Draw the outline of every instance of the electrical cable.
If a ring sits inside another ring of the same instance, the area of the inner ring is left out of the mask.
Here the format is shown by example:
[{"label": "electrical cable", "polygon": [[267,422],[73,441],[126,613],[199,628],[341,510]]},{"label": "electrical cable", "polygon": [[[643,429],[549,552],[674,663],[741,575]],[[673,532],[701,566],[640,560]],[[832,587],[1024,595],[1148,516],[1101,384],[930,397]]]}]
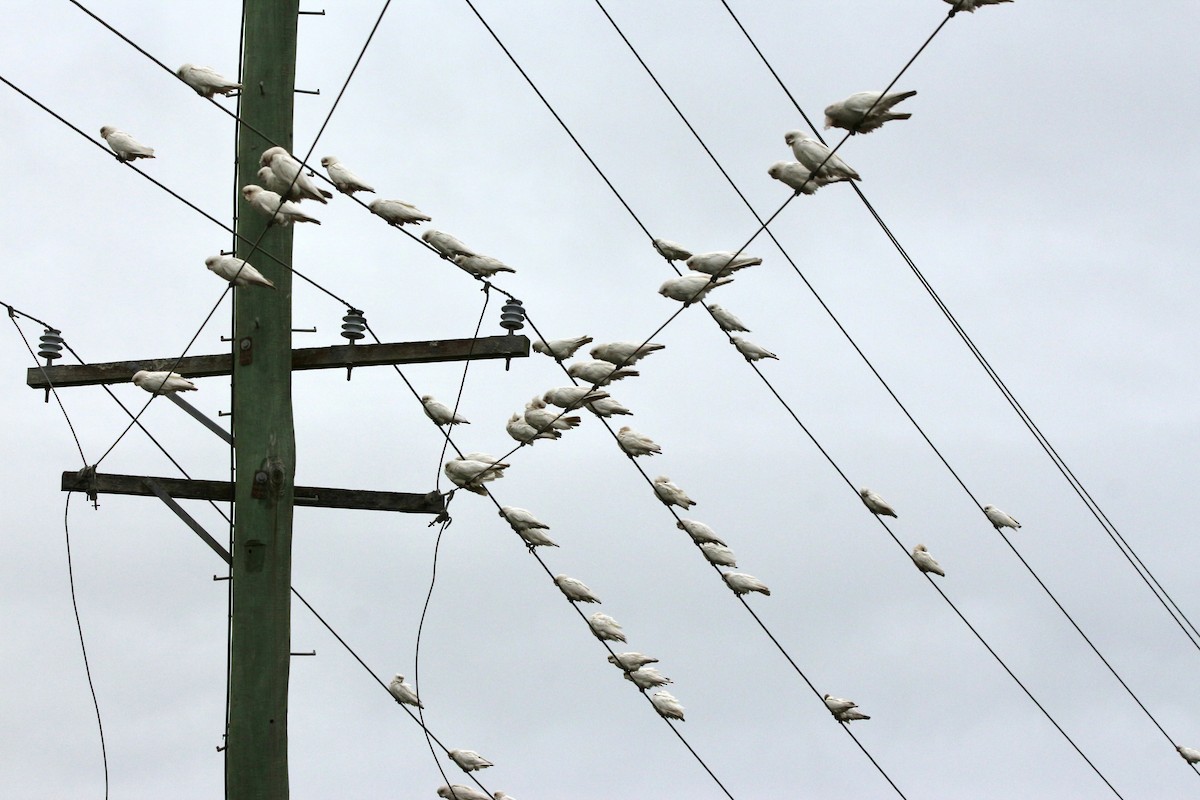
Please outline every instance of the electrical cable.
[{"label": "electrical cable", "polygon": [[[35,364],[50,388],[68,426],[82,460],[84,468],[89,466],[77,433],[73,424],[58,393],[57,389],[47,374],[44,366],[40,364],[36,355],[16,319],[16,315],[27,316],[7,304],[3,304],[8,310],[8,315]],[[48,330],[57,330],[51,326],[40,323]],[[31,317],[27,318],[36,321]]]},{"label": "electrical cable", "polygon": [[[490,285],[485,283],[483,294],[485,299],[465,359],[460,383],[451,415],[451,420],[457,415],[465,388],[465,384],[475,347],[490,300]],[[450,432],[454,423],[447,423],[445,427],[445,436],[435,469],[435,490],[440,492],[440,483],[442,475],[442,466],[449,443]]]},{"label": "electrical cable", "polygon": [[[440,524],[435,541],[432,559],[432,567],[429,588],[422,609],[419,620],[414,651],[414,689],[418,698],[417,713],[436,767],[447,785],[452,784],[443,768],[435,750],[428,729],[425,724],[423,706],[419,699],[421,694],[419,673],[420,669],[420,656],[422,635],[426,618],[433,592],[437,579],[437,567],[441,541],[444,534],[451,521],[448,515]],[[445,445],[443,445],[443,455],[445,451]]]}]

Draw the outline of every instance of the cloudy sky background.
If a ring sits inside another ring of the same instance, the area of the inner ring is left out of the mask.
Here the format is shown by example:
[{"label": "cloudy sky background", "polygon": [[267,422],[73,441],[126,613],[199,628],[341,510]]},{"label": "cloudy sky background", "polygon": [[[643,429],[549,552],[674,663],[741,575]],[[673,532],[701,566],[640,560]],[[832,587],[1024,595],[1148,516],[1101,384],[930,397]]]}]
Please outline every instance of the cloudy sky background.
[{"label": "cloudy sky background", "polygon": [[[1195,61],[1200,8],[1181,3],[1153,14],[1126,3],[1021,1],[954,18],[899,83],[913,118],[848,142],[841,152],[904,247],[1113,521],[1195,622],[1199,550],[1189,507],[1197,445]],[[700,309],[689,309],[655,338],[667,346],[612,390],[665,452],[643,467],[676,480],[700,505],[686,515],[710,524],[774,594],[748,600],[820,691],[853,698],[874,718],[853,730],[908,797],[1102,797],[1111,793],[948,608]],[[547,335],[642,341],[678,307],[655,292],[671,272],[464,3],[394,3],[313,156],[336,154],[386,196],[415,202],[444,230],[518,268],[500,280]],[[974,494],[1023,521],[1012,541],[1176,743],[1200,747],[1199,656],[1053,467],[846,186],[791,202],[771,229]],[[896,796],[723,585],[595,418],[557,442],[520,450],[495,495],[546,520],[561,548],[542,552],[552,570],[584,579],[626,629],[630,649],[654,654],[688,712],[681,731],[735,796]],[[851,481],[877,489],[901,514],[892,527],[907,548],[924,541],[949,573],[939,584],[1125,798],[1194,798],[1198,779],[1047,598],[870,373],[775,248],[762,236],[746,249],[766,262],[712,295],[782,359],[761,367]],[[422,644],[421,689],[431,730],[449,746],[474,748],[496,763],[480,780],[520,798],[719,797],[721,792],[619,672],[485,497],[455,498]],[[10,193],[1,221],[8,265],[0,299],[49,322],[90,362],[178,355],[224,288],[202,265],[231,237],[7,88],[0,91]],[[107,739],[113,797],[213,798],[222,792],[226,600],[222,563],[154,498],[102,497],[98,512],[75,496],[69,514],[78,601]],[[68,590],[59,472],[82,465],[59,411],[23,385],[30,358],[13,328],[0,339],[6,452],[3,701],[2,781],[14,798],[100,797],[104,787],[98,740]],[[650,230],[699,250],[738,249],[758,227],[595,6],[481,1],[476,5]],[[111,123],[158,149],[143,169],[221,220],[231,217],[233,122],[68,2],[12,6],[0,35],[0,73],[92,135]],[[719,2],[612,3],[608,9],[758,211],[771,214],[789,195],[765,170],[790,154],[782,135],[803,123]],[[300,606],[293,614],[293,660],[290,716],[292,797],[428,798],[442,781],[420,730]],[[293,582],[381,677],[412,674],[416,628],[432,565],[434,534],[425,516],[297,509]],[[469,337],[484,301],[477,284],[341,196],[296,233],[295,266],[359,306],[385,341]],[[294,380],[299,484],[425,492],[438,486],[440,435],[391,369],[296,373]],[[850,93],[884,86],[947,13],[937,0],[790,3],[731,3],[809,116]],[[95,0],[93,10],[172,67],[189,60],[236,74],[240,4],[215,1],[199,9]],[[296,151],[306,152],[381,7],[354,1],[301,20],[296,85],[322,94],[296,97]],[[472,365],[460,409],[473,423],[453,435],[462,450],[508,451],[504,420],[534,394],[567,382],[556,364],[539,357]],[[143,421],[196,478],[227,478],[228,448],[169,403],[156,400]],[[128,420],[95,386],[61,392],[90,462],[100,457]],[[343,307],[299,281],[293,296],[297,346],[335,345]],[[177,476],[160,452],[136,430],[101,465],[104,472]],[[452,403],[462,366],[407,367],[416,388]],[[213,418],[229,408],[228,379],[205,378],[190,400]],[[190,352],[219,353],[229,322],[229,298]],[[186,507],[219,538],[225,522],[204,503]],[[495,295],[482,332],[501,333]],[[117,396],[140,408],[142,391],[117,385]]]}]

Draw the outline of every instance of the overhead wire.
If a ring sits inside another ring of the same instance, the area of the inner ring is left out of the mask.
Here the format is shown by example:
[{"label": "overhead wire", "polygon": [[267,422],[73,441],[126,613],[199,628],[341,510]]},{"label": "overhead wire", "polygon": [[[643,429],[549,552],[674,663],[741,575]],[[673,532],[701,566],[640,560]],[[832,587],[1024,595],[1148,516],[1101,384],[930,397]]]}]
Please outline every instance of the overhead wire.
[{"label": "overhead wire", "polygon": [[8,315],[35,364],[46,381],[66,422],[85,468],[89,465],[77,432],[52,380],[48,376],[45,368],[38,360],[37,356],[16,319],[17,315],[24,316],[43,325],[48,330],[58,330],[20,312],[12,306],[4,304],[8,311]]}]

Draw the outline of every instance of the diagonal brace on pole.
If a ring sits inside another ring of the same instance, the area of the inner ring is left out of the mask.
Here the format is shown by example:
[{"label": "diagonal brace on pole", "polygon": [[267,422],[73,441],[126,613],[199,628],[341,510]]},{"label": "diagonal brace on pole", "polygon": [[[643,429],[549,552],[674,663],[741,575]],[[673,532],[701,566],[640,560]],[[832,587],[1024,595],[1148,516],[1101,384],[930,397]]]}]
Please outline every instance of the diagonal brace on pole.
[{"label": "diagonal brace on pole", "polygon": [[164,395],[168,399],[206,427],[232,447],[235,443],[232,434],[175,393],[169,393]]},{"label": "diagonal brace on pole", "polygon": [[144,485],[165,504],[186,524],[215,552],[228,564],[232,563],[231,556],[228,550],[213,537],[189,514],[175,500],[154,478],[143,478]]}]

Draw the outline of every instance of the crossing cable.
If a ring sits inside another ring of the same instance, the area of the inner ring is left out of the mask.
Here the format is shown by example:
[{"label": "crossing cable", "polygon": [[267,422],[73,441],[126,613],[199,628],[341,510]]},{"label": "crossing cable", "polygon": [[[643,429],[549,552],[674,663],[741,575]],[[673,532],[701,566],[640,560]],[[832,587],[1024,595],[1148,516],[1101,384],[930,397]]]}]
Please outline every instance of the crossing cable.
[{"label": "crossing cable", "polygon": [[[1200,632],[1125,539],[1010,390],[928,281],[857,184],[851,182],[856,194],[951,325],[1055,466],[1117,547],[1195,647],[1200,650]],[[819,132],[725,0],[720,0],[777,83],[820,141],[824,141]],[[954,8],[889,85],[889,90],[908,67],[956,12]]]},{"label": "crossing cable", "polygon": [[[451,421],[457,415],[465,389],[465,385],[471,360],[490,300],[489,286],[486,282],[483,290],[484,302],[464,362],[460,383],[453,408],[451,412]],[[441,467],[449,444],[450,430],[455,423],[451,422],[445,425],[445,437],[435,470],[435,490],[440,491],[440,484],[442,473]],[[437,550],[435,546],[435,563],[434,572],[436,576],[436,558]],[[441,535],[439,530],[439,542]]]}]

